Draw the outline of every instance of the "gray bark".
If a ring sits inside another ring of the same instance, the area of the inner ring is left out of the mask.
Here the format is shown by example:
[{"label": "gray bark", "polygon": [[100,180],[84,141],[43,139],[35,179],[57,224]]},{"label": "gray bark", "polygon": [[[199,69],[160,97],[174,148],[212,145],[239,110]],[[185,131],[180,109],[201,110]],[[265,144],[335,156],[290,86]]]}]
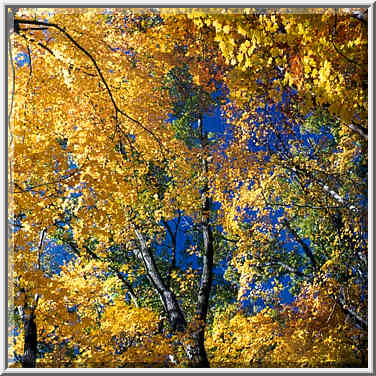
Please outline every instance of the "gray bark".
[{"label": "gray bark", "polygon": [[343,205],[347,207],[352,211],[356,213],[358,210],[355,206],[349,203],[341,196],[336,192],[334,190],[330,189],[330,187],[325,184],[321,182],[316,180],[321,187],[322,187],[324,191],[338,202]]},{"label": "gray bark", "polygon": [[347,124],[348,129],[349,128],[360,135],[360,136],[366,140],[368,140],[368,133],[367,129],[359,125],[353,123],[351,124]]},{"label": "gray bark", "polygon": [[294,166],[290,168],[293,171],[298,174],[301,173],[309,178],[314,182],[321,186],[324,191],[331,197],[339,203],[350,210],[355,213],[359,213],[359,209],[355,206],[353,205],[326,184],[316,177],[311,173],[308,171]]},{"label": "gray bark", "polygon": [[140,244],[140,250],[136,251],[136,255],[141,259],[146,269],[149,278],[160,297],[167,316],[168,320],[173,332],[177,331],[184,332],[186,328],[186,321],[183,313],[173,292],[169,289],[166,286],[155,263],[155,261],[150,249],[145,241],[144,237],[138,229],[134,229]]}]

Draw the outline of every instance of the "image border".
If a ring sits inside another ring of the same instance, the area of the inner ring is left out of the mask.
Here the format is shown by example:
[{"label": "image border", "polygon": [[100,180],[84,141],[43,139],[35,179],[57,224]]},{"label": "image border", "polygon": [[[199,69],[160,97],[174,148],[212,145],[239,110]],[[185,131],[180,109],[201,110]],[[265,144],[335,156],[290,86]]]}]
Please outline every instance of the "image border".
[{"label": "image border", "polygon": [[[374,317],[375,291],[373,281],[373,272],[375,268],[375,257],[373,257],[374,234],[376,230],[373,216],[376,205],[373,199],[374,177],[376,161],[372,145],[376,145],[376,134],[373,130],[374,118],[374,92],[375,78],[373,72],[375,57],[374,42],[375,38],[374,21],[376,14],[375,3],[365,2],[358,3],[352,2],[317,2],[313,3],[268,1],[255,3],[240,1],[230,5],[222,1],[200,3],[191,1],[187,3],[149,1],[143,4],[132,2],[127,3],[114,1],[110,4],[94,1],[77,4],[73,1],[65,2],[45,2],[7,2],[3,4],[3,54],[2,64],[4,64],[3,75],[4,101],[2,101],[2,107],[4,111],[3,143],[2,164],[4,170],[2,187],[3,191],[1,205],[4,210],[4,225],[1,229],[4,241],[3,262],[3,277],[1,281],[1,299],[4,305],[2,310],[3,318],[1,326],[4,341],[1,342],[0,370],[2,375],[13,375],[55,373],[59,374],[76,375],[85,373],[102,374],[112,373],[117,374],[148,374],[153,373],[170,374],[179,373],[196,375],[202,373],[219,373],[223,374],[244,373],[266,375],[270,374],[287,373],[311,375],[326,373],[334,373],[350,375],[367,374],[374,374],[374,340],[375,336]],[[133,368],[122,369],[114,368],[41,368],[31,369],[9,368],[8,359],[8,305],[9,295],[8,286],[11,276],[9,261],[11,251],[8,246],[8,144],[8,79],[8,36],[9,30],[8,15],[8,9],[15,7],[95,8],[100,7],[108,8],[115,7],[137,7],[141,8],[150,7],[213,7],[230,8],[258,7],[256,6],[271,7],[295,8],[310,7],[359,7],[369,8],[368,13],[368,76],[369,86],[368,93],[369,97],[368,124],[369,139],[368,146],[368,190],[369,205],[368,218],[368,279],[369,298],[368,305],[369,338],[368,359],[368,368],[349,369],[345,368],[309,368],[305,369],[285,368],[251,369],[243,368],[183,369],[173,369],[165,368],[155,369]]]}]

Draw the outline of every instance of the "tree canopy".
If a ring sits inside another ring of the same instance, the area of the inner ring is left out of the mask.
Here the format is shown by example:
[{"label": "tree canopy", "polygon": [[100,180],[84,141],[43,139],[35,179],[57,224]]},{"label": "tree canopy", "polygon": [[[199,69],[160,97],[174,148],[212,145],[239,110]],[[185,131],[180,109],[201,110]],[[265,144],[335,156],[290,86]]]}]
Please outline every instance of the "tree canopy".
[{"label": "tree canopy", "polygon": [[368,128],[368,9],[352,8],[277,9],[129,8],[7,8],[10,25],[8,57],[9,289],[9,359],[13,367],[192,367],[196,368],[368,367],[368,208],[367,204]]}]

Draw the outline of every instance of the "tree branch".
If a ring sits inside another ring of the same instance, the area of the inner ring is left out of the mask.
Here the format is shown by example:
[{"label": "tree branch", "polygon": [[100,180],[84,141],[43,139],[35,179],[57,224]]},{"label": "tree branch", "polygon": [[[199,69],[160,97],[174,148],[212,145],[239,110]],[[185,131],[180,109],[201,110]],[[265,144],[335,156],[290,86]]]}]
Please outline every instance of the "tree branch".
[{"label": "tree branch", "polygon": [[366,140],[368,140],[368,130],[362,126],[353,122],[354,123],[348,124],[346,124],[346,126],[357,133],[363,138]]},{"label": "tree branch", "polygon": [[367,26],[368,24],[367,19],[367,15],[368,9],[367,9],[363,12],[359,11],[361,10],[353,11],[352,12],[350,16],[355,19],[359,21],[364,25]]},{"label": "tree branch", "polygon": [[41,259],[41,253],[44,239],[46,232],[46,228],[43,228],[43,229],[40,234],[40,238],[38,248],[38,258],[37,267],[39,271],[41,268],[41,263],[40,265]]},{"label": "tree branch", "polygon": [[103,75],[101,70],[98,65],[94,57],[83,47],[67,32],[63,28],[56,24],[42,21],[29,20],[15,19],[14,22],[19,31],[19,25],[22,24],[34,25],[50,27],[55,28],[65,35],[72,43],[90,59],[96,70],[101,80],[105,86],[107,92],[109,96],[115,111],[121,114],[131,121],[135,123],[139,126],[145,131],[149,133],[156,141],[161,149],[162,154],[164,154],[164,146],[156,135],[139,121],[135,119],[129,115],[119,108],[115,100],[106,80]]},{"label": "tree branch", "polygon": [[343,57],[344,59],[353,64],[358,66],[362,66],[359,63],[349,58],[342,53],[337,47],[335,43],[336,34],[337,18],[337,14],[335,14],[335,18],[333,28],[331,40],[333,46],[337,53]]},{"label": "tree branch", "polygon": [[233,239],[228,238],[221,234],[218,234],[219,237],[224,240],[230,242],[234,243],[238,243],[239,240]]},{"label": "tree branch", "polygon": [[19,184],[15,183],[13,184],[17,187],[22,191],[15,191],[12,193],[28,193],[32,192],[35,188],[43,187],[44,186],[56,184],[61,183],[65,180],[69,179],[79,172],[81,168],[77,168],[77,169],[68,175],[64,176],[57,180],[49,182],[39,184],[29,187],[25,188],[27,189],[22,188]]},{"label": "tree branch", "polygon": [[272,262],[270,263],[266,263],[265,266],[281,266],[287,271],[290,273],[291,273],[295,274],[300,277],[307,280],[311,280],[311,278],[305,275],[305,274],[283,262],[278,260],[272,260]]},{"label": "tree branch", "polygon": [[308,257],[314,269],[317,270],[317,264],[315,260],[314,256],[310,248],[304,242],[297,233],[295,229],[291,227],[291,226],[287,220],[285,218],[282,222],[288,229],[293,235],[296,240],[302,247],[305,253]]},{"label": "tree branch", "polygon": [[[133,302],[136,307],[139,307],[137,296],[134,291],[131,285],[118,269],[113,266],[109,264],[109,268],[114,272],[115,272],[118,278],[123,282],[126,287]],[[67,244],[77,256],[81,257],[81,253],[76,243],[72,241],[66,241],[65,244]],[[99,256],[94,252],[88,248],[89,247],[84,246],[85,249],[91,257],[93,257],[95,260],[104,262],[108,262],[107,260],[102,258]]]},{"label": "tree branch", "polygon": [[179,331],[184,332],[187,324],[183,313],[173,292],[165,286],[163,280],[157,267],[153,256],[142,233],[136,228],[135,229],[136,235],[142,249],[136,254],[142,261],[150,279],[159,295],[173,332]]},{"label": "tree branch", "polygon": [[[166,222],[163,218],[163,223],[167,230],[170,236],[172,244],[171,255],[171,263],[168,270],[167,279],[166,284],[167,288],[170,288],[171,279],[171,275],[172,271],[176,268],[176,246],[177,248],[176,236],[179,223],[178,223],[176,227],[175,233],[173,233],[171,228],[167,221]],[[180,223],[180,215],[179,217],[179,221]]]},{"label": "tree branch", "polygon": [[341,291],[339,295],[337,300],[342,310],[351,317],[352,317],[355,322],[362,328],[364,329],[368,329],[368,324],[367,320],[363,319],[357,312],[347,306],[346,305],[343,294],[343,288],[341,288]]},{"label": "tree branch", "polygon": [[292,166],[294,167],[290,167],[286,166],[284,167],[292,171],[297,174],[300,172],[306,176],[311,179],[317,184],[322,187],[323,190],[330,196],[338,202],[343,205],[354,213],[358,213],[359,209],[351,203],[346,200],[335,191],[332,189],[326,184],[319,179],[314,176],[313,174],[306,170],[295,165]]}]

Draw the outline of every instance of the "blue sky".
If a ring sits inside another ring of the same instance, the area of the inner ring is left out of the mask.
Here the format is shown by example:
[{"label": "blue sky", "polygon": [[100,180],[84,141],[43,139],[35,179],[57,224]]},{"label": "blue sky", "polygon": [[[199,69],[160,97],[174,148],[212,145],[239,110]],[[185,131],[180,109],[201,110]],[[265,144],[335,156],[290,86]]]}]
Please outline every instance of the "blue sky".
[{"label": "blue sky", "polygon": [[[190,255],[185,251],[193,244],[192,231],[192,220],[188,217],[183,217],[177,232],[177,239],[176,262],[178,267],[185,271],[189,266],[196,270],[201,268],[200,260],[197,255]],[[207,132],[212,132],[219,137],[223,137],[226,131],[230,128],[225,119],[221,115],[220,109],[218,106],[211,115],[205,114],[203,119],[204,129]],[[61,265],[65,262],[72,260],[72,254],[62,246],[49,240],[45,253],[52,257],[57,272],[56,265]],[[272,106],[268,108],[260,110],[260,114],[268,114],[268,122],[274,125],[278,129],[280,123],[283,119],[283,115],[279,111],[278,106]],[[290,279],[287,275],[279,280],[285,286],[280,295],[282,303],[289,303],[293,300],[293,296],[289,293],[290,283]],[[219,264],[215,265],[214,272],[216,276],[215,283],[226,283],[223,279],[223,275],[228,266],[228,259],[222,259]],[[285,232],[281,232],[280,239],[284,243],[283,247],[290,252],[295,244],[299,249],[299,253],[303,253],[300,245],[293,241],[287,242]],[[161,255],[163,249],[168,249],[172,246],[170,237],[166,232],[166,237],[161,244],[156,244],[156,249],[157,255]],[[273,224],[277,223],[279,217],[283,215],[283,209],[270,210],[270,217]],[[269,147],[272,149],[278,145],[278,139],[271,134]],[[18,64],[23,64],[28,63],[28,56],[19,56]],[[271,289],[275,279],[270,279],[264,286],[265,290]],[[250,151],[256,152],[260,150],[260,146],[249,143]],[[243,302],[244,308],[255,303],[247,300]],[[176,223],[176,219],[169,222],[174,230]],[[264,306],[261,301],[256,302],[259,309]],[[213,208],[219,209],[219,204],[213,203]],[[260,122],[257,126],[263,126]]]},{"label": "blue sky", "polygon": [[[177,251],[176,253],[177,265],[184,270],[190,265],[195,269],[200,269],[200,263],[198,257],[185,252],[187,247],[192,244],[192,237],[190,233],[192,225],[191,219],[185,216],[184,223],[180,223],[180,228],[177,234]],[[220,138],[226,136],[229,143],[231,136],[231,127],[222,115],[219,105],[213,111],[212,115],[205,114],[203,119],[204,129],[207,132],[212,132],[216,137]],[[283,127],[283,123],[290,120],[286,119],[280,110],[280,104],[273,104],[256,110],[262,118],[262,122],[255,122],[255,126],[262,127],[266,124],[271,125],[278,133]],[[333,138],[330,132],[326,129],[322,128],[320,134],[306,132],[306,134],[302,135],[298,124],[291,125],[295,134],[288,137],[302,139],[305,147],[310,151],[312,141],[313,145],[317,144],[322,137]],[[45,253],[51,256],[56,265],[60,265],[70,260],[72,256],[62,246],[49,241]],[[267,144],[261,145],[257,144],[253,138],[250,138],[248,147],[250,152],[257,152],[261,150],[266,150],[267,145],[270,152],[277,151],[281,141],[273,132],[270,132],[266,140]],[[284,249],[288,251],[292,250],[294,246],[297,247],[300,254],[304,253],[300,244],[295,241],[287,241],[283,231],[280,236]],[[282,302],[291,302],[293,296],[288,292],[290,279],[286,275],[281,281],[285,287],[281,294]],[[21,67],[26,64],[30,64],[29,54],[23,53],[19,53],[15,58],[17,66]],[[227,260],[222,260],[220,264],[215,266],[215,273],[219,281],[227,267]],[[278,224],[278,218],[283,215],[283,209],[270,210],[270,219],[273,224]],[[163,243],[157,246],[157,251],[163,247],[169,247],[171,243],[168,233]],[[288,147],[288,141],[287,135],[282,135],[282,141]],[[265,284],[265,289],[270,289],[273,279]],[[290,100],[283,92],[282,103]],[[219,87],[215,95],[219,96],[223,93]],[[305,239],[306,244],[309,245],[309,240]],[[71,163],[71,168],[76,167]],[[169,118],[170,122],[173,118]]]}]

